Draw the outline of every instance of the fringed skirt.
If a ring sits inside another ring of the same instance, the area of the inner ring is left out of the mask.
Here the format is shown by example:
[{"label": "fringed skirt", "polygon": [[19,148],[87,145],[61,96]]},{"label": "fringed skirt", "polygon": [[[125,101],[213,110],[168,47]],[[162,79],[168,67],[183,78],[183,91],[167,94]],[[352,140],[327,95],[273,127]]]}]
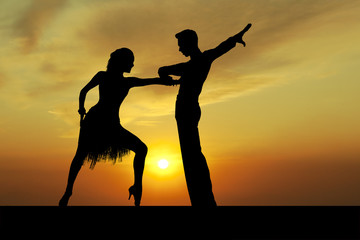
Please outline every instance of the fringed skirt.
[{"label": "fringed skirt", "polygon": [[124,136],[128,131],[121,126],[119,117],[115,115],[110,115],[105,113],[98,108],[94,107],[90,109],[85,118],[81,123],[79,141],[79,148],[86,153],[85,161],[90,162],[90,168],[93,169],[98,161],[112,161],[115,165],[116,161],[121,161],[123,156],[127,155],[130,151],[127,146]]}]

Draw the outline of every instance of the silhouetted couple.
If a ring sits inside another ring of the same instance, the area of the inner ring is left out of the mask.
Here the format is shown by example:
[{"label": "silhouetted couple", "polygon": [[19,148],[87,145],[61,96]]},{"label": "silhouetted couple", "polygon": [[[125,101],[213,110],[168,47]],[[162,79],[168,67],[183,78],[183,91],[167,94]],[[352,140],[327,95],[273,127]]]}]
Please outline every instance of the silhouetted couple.
[{"label": "silhouetted couple", "polygon": [[[129,200],[133,194],[135,201],[135,206],[139,206],[142,194],[142,179],[147,149],[146,145],[137,137],[121,126],[119,115],[119,109],[123,101],[132,87],[160,84],[170,86],[180,84],[179,92],[177,98],[175,116],[177,123],[186,181],[192,206],[202,206],[211,207],[216,206],[209,171],[205,157],[202,153],[201,148],[198,128],[201,112],[198,100],[203,84],[206,79],[213,61],[234,47],[238,43],[245,44],[242,38],[244,34],[252,25],[248,24],[241,32],[229,38],[214,49],[201,52],[198,46],[198,38],[195,31],[187,29],[175,35],[178,40],[179,49],[185,56],[191,59],[187,62],[159,68],[159,78],[143,79],[122,76],[124,72],[129,73],[134,65],[134,56],[131,50],[124,48],[118,49],[111,54],[106,71],[97,73],[89,83],[81,90],[79,100],[79,112],[81,120],[78,147],[70,168],[66,190],[59,203],[60,206],[66,206],[72,193],[73,186],[77,175],[85,161],[90,161],[90,168],[93,168],[98,161],[110,159],[115,162],[131,150],[135,153],[134,162],[134,185],[129,188]],[[91,108],[87,114],[84,105],[87,92],[99,85],[99,102]],[[172,79],[169,75],[180,76],[178,81]]]}]

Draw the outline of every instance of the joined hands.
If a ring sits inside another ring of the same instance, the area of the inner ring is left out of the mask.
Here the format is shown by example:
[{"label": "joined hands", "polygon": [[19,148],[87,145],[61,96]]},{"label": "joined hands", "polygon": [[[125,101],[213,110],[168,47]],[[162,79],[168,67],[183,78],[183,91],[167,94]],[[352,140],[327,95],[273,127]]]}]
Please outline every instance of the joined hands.
[{"label": "joined hands", "polygon": [[164,85],[169,86],[174,86],[179,84],[180,82],[177,80],[173,80],[171,76],[166,76],[167,75],[163,76],[160,76],[160,79]]}]

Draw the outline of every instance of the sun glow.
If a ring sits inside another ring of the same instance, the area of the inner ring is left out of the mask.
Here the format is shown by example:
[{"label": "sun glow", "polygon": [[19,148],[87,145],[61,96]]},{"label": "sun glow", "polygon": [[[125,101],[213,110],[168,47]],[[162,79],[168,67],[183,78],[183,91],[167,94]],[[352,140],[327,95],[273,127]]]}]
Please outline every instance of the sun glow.
[{"label": "sun glow", "polygon": [[162,169],[166,169],[169,165],[169,163],[166,159],[162,159],[158,161],[158,167]]},{"label": "sun glow", "polygon": [[167,142],[160,142],[156,144],[148,145],[150,150],[145,162],[144,177],[150,177],[148,178],[155,181],[151,183],[154,186],[159,186],[163,187],[169,184],[175,184],[173,181],[177,183],[183,183],[184,179],[184,175],[183,168],[179,146],[174,144],[170,144]]}]

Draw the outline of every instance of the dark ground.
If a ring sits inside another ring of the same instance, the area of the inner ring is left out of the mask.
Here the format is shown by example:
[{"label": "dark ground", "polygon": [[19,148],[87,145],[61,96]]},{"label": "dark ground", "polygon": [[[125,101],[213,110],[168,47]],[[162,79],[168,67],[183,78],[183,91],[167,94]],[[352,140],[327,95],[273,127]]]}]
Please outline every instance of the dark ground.
[{"label": "dark ground", "polygon": [[[212,209],[203,209],[187,207],[71,207],[64,208],[54,207],[16,207],[2,206],[0,210],[0,239],[16,239],[25,235],[27,239],[32,236],[50,239],[77,238],[84,239],[88,237],[95,239],[360,239],[360,207],[219,207]],[[1,236],[10,236],[5,238]]]}]

